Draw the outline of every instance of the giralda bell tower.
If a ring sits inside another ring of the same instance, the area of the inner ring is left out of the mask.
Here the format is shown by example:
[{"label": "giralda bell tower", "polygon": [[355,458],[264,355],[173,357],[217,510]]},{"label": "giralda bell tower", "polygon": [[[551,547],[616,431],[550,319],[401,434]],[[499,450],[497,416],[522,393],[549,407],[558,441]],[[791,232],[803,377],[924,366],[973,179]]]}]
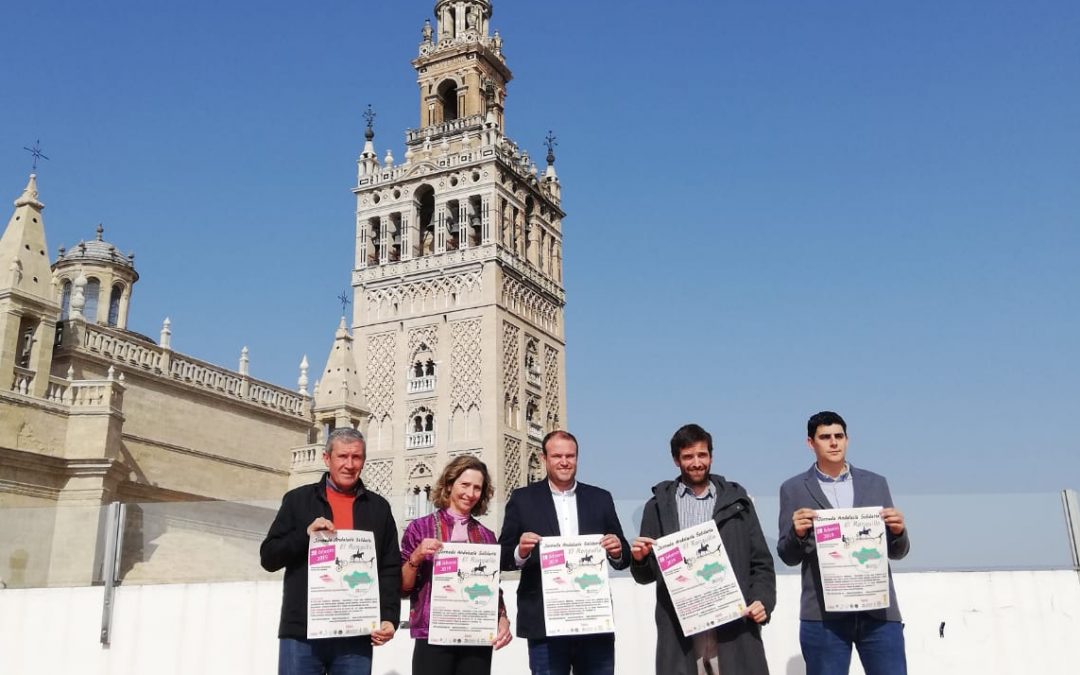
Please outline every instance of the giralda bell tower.
[{"label": "giralda bell tower", "polygon": [[509,490],[544,476],[539,439],[566,422],[564,312],[560,185],[554,168],[553,139],[548,136],[546,170],[541,171],[505,133],[507,86],[511,79],[499,33],[491,31],[492,4],[487,0],[439,0],[435,5],[435,26],[426,20],[418,56],[413,62],[419,84],[419,127],[406,132],[406,152],[397,164],[389,150],[381,160],[376,151],[370,110],[364,148],[358,163],[353,332],[354,354],[367,417],[368,455],[363,477],[367,486],[392,500],[400,523],[428,512],[427,493],[445,462],[464,453],[478,456],[488,465],[496,486],[495,508],[488,522],[496,523]]}]

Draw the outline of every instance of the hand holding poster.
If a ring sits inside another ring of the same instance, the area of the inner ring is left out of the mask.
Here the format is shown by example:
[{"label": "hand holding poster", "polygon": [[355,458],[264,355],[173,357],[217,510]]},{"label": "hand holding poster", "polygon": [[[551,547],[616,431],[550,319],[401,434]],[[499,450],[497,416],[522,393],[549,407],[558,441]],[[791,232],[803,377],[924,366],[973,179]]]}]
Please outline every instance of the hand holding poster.
[{"label": "hand holding poster", "polygon": [[543,537],[539,546],[542,586],[547,637],[614,632],[612,605],[608,577],[606,552],[600,544],[603,535],[584,535],[569,537]]},{"label": "hand holding poster", "polygon": [[657,539],[653,550],[684,634],[689,636],[735,620],[741,617],[746,608],[746,603],[715,523],[711,520],[697,526],[685,529]]},{"label": "hand holding poster", "polygon": [[498,631],[499,585],[499,567],[500,547],[495,545],[457,543],[445,543],[434,559],[430,611],[429,644],[490,646]]},{"label": "hand holding poster", "polygon": [[881,516],[882,506],[868,508],[817,510],[814,522],[814,532],[826,611],[857,611],[888,608],[889,604],[889,568],[887,555],[886,527]]},{"label": "hand holding poster", "polygon": [[332,534],[321,532],[311,536],[309,544],[307,626],[308,639],[368,635],[380,625],[380,601],[376,552],[373,532],[352,530],[338,530]]}]

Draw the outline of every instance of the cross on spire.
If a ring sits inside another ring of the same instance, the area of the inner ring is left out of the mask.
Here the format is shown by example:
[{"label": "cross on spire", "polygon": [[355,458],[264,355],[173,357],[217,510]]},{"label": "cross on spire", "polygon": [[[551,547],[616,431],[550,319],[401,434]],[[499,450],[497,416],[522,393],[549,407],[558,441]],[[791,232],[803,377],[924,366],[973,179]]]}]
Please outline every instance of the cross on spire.
[{"label": "cross on spire", "polygon": [[342,316],[345,316],[347,310],[347,306],[352,303],[348,295],[348,288],[342,290],[342,292],[337,298],[342,305]]},{"label": "cross on spire", "polygon": [[30,152],[33,158],[32,171],[36,172],[38,160],[41,159],[49,160],[50,159],[41,152],[40,141],[38,138],[32,147],[28,147],[24,146],[24,150]]}]

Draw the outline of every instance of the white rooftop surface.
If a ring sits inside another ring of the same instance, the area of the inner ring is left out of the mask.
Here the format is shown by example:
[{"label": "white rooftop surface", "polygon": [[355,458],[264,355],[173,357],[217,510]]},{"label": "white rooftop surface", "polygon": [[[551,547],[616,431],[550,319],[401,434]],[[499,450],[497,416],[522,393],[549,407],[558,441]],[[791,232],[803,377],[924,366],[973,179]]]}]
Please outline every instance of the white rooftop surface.
[{"label": "white rooftop surface", "polygon": [[[202,674],[263,675],[276,672],[276,632],[281,591],[279,581],[210,584],[122,586],[117,589],[111,648],[99,644],[103,588],[0,590],[0,672],[13,674],[160,675]],[[895,584],[905,619],[909,672],[917,674],[1074,675],[1080,671],[1080,575],[1073,570],[1047,571],[933,572],[895,574]],[[654,673],[654,586],[637,586],[630,578],[612,579],[617,625],[616,673],[630,675]],[[799,575],[778,575],[778,606],[763,635],[773,675],[799,675],[805,673],[798,646]],[[376,649],[374,675],[407,675],[410,671],[411,643],[404,629],[389,645]],[[528,674],[525,640],[516,639],[494,657],[493,672],[498,675]],[[515,582],[504,582],[511,618],[514,614]],[[863,674],[855,656],[850,673]]]}]

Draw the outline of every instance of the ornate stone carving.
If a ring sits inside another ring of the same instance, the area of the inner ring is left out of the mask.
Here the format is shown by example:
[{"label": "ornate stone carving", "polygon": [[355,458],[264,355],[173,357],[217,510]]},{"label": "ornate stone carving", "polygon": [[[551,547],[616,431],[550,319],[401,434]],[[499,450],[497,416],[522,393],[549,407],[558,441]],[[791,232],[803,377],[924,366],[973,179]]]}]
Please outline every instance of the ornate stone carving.
[{"label": "ornate stone carving", "polygon": [[504,321],[502,339],[503,369],[503,390],[507,398],[517,397],[520,387],[520,376],[519,349],[520,329],[512,323]]},{"label": "ornate stone carving", "polygon": [[502,488],[502,496],[505,501],[514,489],[522,486],[521,478],[522,474],[521,459],[521,441],[510,436],[504,436],[504,442]]},{"label": "ornate stone carving", "polygon": [[375,316],[389,316],[397,312],[429,311],[435,309],[453,307],[460,298],[481,288],[482,270],[469,271],[424,279],[412,282],[368,290],[365,295],[368,311]]},{"label": "ornate stone carving", "polygon": [[381,460],[372,460],[365,463],[364,469],[362,475],[362,480],[366,488],[384,497],[390,498],[392,490],[392,482],[394,463],[394,459],[383,459]]},{"label": "ornate stone carving", "polygon": [[546,471],[541,456],[541,450],[538,448],[531,448],[529,452],[528,463],[528,482],[535,482],[546,478]]},{"label": "ornate stone carving", "polygon": [[422,344],[426,345],[432,354],[437,354],[438,338],[437,326],[433,324],[409,330],[408,342],[409,358],[414,359]]},{"label": "ornate stone carving", "polygon": [[396,333],[389,332],[369,336],[367,351],[367,379],[365,383],[365,395],[373,417],[381,420],[384,415],[392,414],[394,406],[395,377],[397,370],[395,358],[396,348]]},{"label": "ornate stone carving", "polygon": [[544,365],[545,371],[544,394],[547,419],[547,431],[551,431],[560,427],[560,404],[560,391],[558,351],[550,346],[545,345],[545,361]]},{"label": "ornate stone carving", "polygon": [[466,412],[472,406],[480,407],[481,403],[482,362],[481,333],[481,319],[476,318],[450,323],[451,341],[451,409],[460,408]]},{"label": "ornate stone carving", "polygon": [[547,299],[540,293],[514,278],[508,275],[503,277],[503,282],[501,292],[501,301],[503,305],[512,311],[551,332],[558,332],[559,307]]}]

